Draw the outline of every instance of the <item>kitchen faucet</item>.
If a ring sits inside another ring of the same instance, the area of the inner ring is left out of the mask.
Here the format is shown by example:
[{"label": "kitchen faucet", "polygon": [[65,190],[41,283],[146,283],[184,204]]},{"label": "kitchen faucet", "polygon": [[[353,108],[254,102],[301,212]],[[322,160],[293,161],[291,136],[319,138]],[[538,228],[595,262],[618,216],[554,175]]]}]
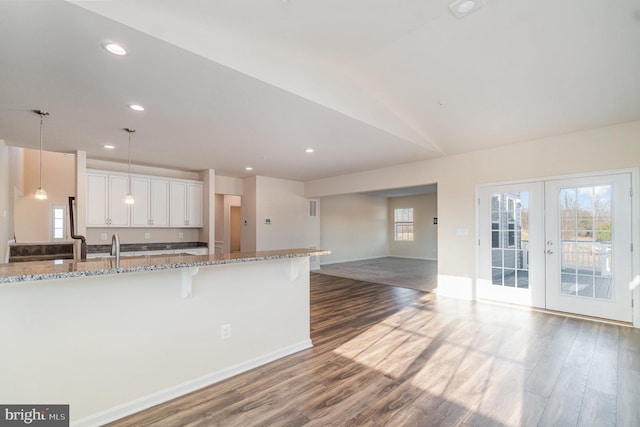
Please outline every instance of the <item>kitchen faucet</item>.
[{"label": "kitchen faucet", "polygon": [[114,233],[112,237],[112,241],[110,255],[115,256],[117,262],[119,262],[120,258],[120,244],[119,237],[117,233]]}]

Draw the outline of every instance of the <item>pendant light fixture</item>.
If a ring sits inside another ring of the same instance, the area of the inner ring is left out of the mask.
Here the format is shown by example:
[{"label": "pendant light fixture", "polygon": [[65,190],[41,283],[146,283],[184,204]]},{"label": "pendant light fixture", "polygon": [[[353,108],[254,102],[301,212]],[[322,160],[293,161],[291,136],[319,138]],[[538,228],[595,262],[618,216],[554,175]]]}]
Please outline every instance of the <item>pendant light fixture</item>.
[{"label": "pendant light fixture", "polygon": [[35,198],[38,200],[47,200],[47,194],[45,190],[42,185],[42,166],[43,144],[43,122],[44,118],[50,114],[48,112],[41,110],[32,110],[40,116],[40,161],[39,172],[40,170],[39,187],[35,193]]},{"label": "pendant light fixture", "polygon": [[128,140],[129,147],[128,164],[128,188],[129,190],[125,198],[125,204],[134,204],[134,200],[132,192],[131,168],[131,135],[136,130],[128,128],[123,129],[128,133],[129,142]]}]

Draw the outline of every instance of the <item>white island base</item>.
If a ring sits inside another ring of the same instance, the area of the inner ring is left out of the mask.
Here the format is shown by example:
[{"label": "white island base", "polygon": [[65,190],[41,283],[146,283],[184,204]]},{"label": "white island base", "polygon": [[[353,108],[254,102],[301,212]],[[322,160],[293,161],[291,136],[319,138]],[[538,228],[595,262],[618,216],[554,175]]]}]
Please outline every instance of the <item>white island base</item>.
[{"label": "white island base", "polygon": [[[171,399],[292,353],[311,347],[309,317],[309,256],[303,257],[85,277],[76,277],[3,284],[0,288],[0,402],[7,404],[70,404],[71,426],[97,426]],[[230,325],[231,337],[221,339],[222,325]]]}]

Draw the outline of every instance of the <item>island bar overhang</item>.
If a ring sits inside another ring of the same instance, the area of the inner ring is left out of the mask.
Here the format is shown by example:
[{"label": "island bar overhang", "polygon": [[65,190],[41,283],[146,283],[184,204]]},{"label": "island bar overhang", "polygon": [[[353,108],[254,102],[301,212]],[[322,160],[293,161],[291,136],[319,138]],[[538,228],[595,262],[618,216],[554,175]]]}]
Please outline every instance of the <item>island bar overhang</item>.
[{"label": "island bar overhang", "polygon": [[[142,270],[124,273],[122,267],[98,275],[0,283],[0,341],[4,343],[0,361],[0,400],[4,403],[49,403],[70,404],[71,426],[97,426],[222,380],[268,362],[312,346],[309,327],[309,257],[329,253],[326,251],[293,250],[257,253],[225,260],[221,255],[199,256],[149,256],[144,263],[163,265],[173,262],[176,268]],[[231,337],[223,339],[220,334],[222,325],[231,325]],[[185,280],[190,283],[190,292],[185,294]],[[122,263],[137,261],[123,259]]]}]

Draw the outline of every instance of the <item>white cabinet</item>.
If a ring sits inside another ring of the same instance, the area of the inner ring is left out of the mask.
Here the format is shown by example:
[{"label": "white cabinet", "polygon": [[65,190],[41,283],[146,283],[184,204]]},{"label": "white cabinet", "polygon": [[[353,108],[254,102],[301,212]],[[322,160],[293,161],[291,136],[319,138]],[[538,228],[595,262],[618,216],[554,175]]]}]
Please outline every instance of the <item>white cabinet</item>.
[{"label": "white cabinet", "polygon": [[87,173],[87,226],[110,227],[125,227],[129,226],[129,209],[127,204],[123,201],[128,191],[128,176],[94,173]]},{"label": "white cabinet", "polygon": [[169,227],[169,180],[140,177],[134,177],[132,180],[132,190],[134,198],[134,203],[132,206],[131,225],[134,227]]},{"label": "white cabinet", "polygon": [[191,181],[170,181],[170,223],[171,227],[202,227],[203,223],[203,187],[201,182]]},{"label": "white cabinet", "polygon": [[124,173],[91,170],[87,170],[87,227],[134,227],[141,228],[152,227],[197,228],[203,226],[203,183],[199,181],[166,178],[140,175],[131,175],[131,190],[135,201],[131,206],[124,202],[125,197],[129,190],[129,175]]}]

